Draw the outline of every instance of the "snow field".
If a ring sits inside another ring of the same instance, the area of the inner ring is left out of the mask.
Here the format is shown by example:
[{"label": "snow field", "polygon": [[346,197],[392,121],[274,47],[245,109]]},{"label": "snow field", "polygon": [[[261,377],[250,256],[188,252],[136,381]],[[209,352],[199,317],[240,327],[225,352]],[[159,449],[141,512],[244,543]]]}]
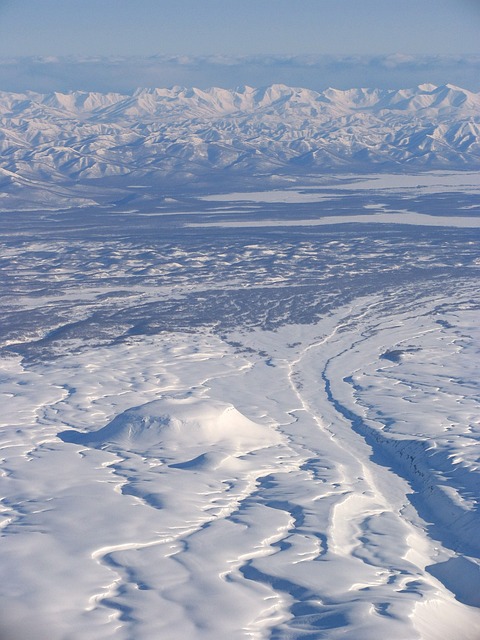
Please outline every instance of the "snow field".
[{"label": "snow field", "polygon": [[[157,638],[319,638],[452,640],[461,624],[463,638],[474,640],[479,636],[480,616],[473,601],[478,552],[472,530],[479,525],[475,499],[476,406],[474,398],[476,317],[467,283],[447,306],[444,299],[397,291],[396,298],[369,297],[333,313],[316,325],[286,326],[274,332],[256,330],[231,335],[241,349],[207,332],[136,337],[121,344],[92,348],[22,368],[19,357],[3,357],[1,391],[9,408],[2,418],[3,520],[2,598],[11,630],[20,638],[35,627],[38,636],[58,640]],[[471,580],[466,591],[459,586],[459,572]]]}]

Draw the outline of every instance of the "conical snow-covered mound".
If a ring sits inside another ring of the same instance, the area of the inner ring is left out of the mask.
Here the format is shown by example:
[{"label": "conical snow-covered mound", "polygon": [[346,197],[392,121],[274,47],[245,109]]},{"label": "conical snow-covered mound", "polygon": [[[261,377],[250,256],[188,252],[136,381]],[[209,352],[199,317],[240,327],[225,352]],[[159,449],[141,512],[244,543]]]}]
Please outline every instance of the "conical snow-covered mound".
[{"label": "conical snow-covered mound", "polygon": [[229,453],[242,453],[262,448],[279,442],[280,435],[268,427],[257,424],[240,413],[233,405],[215,400],[190,397],[184,399],[162,399],[129,409],[115,418],[107,425],[96,432],[84,434],[74,431],[66,431],[59,434],[63,440],[94,447],[153,455],[160,453],[167,456],[179,451],[207,451],[214,448]]}]

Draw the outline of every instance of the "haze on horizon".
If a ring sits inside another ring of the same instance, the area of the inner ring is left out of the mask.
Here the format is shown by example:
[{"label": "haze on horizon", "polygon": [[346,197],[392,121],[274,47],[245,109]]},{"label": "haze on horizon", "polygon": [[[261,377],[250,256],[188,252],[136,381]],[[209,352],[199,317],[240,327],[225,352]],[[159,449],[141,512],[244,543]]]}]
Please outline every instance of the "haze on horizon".
[{"label": "haze on horizon", "polygon": [[140,5],[129,0],[85,0],[81,3],[70,0],[26,0],[19,2],[0,0],[0,90],[15,91],[35,90],[40,92],[82,90],[130,92],[138,87],[183,85],[204,88],[212,86],[231,88],[246,84],[258,86],[280,83],[320,90],[332,86],[342,89],[361,86],[398,89],[428,82],[438,85],[452,83],[474,91],[480,90],[479,4],[472,0],[404,0],[400,3],[390,0],[305,0],[295,3],[285,0],[243,0],[237,3],[217,0],[143,0]]}]

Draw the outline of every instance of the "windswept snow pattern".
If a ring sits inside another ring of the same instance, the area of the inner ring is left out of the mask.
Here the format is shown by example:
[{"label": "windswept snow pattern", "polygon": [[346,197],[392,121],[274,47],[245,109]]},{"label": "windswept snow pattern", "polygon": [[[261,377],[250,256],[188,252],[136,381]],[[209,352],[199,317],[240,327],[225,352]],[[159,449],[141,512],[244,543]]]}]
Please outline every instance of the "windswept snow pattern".
[{"label": "windswept snow pattern", "polygon": [[[5,211],[0,215],[2,315],[0,319],[1,469],[0,638],[8,640],[247,640],[384,640],[476,640],[480,637],[479,470],[479,182],[477,173],[442,171],[425,174],[288,178],[278,189],[249,191],[176,188],[176,195],[157,197],[141,183],[120,187],[98,183],[99,207]],[[107,205],[112,189],[144,195]]]}]

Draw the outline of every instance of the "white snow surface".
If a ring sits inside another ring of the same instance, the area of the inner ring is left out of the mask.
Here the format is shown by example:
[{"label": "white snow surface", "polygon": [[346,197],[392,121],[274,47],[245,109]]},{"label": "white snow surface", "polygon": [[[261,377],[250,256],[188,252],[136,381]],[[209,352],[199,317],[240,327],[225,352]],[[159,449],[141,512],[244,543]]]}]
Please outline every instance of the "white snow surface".
[{"label": "white snow surface", "polygon": [[[448,308],[434,295],[395,308],[395,299],[372,296],[340,309],[316,325],[286,326],[276,331],[240,332],[233,336],[242,350],[208,333],[160,335],[74,353],[54,361],[24,367],[17,356],[1,360],[3,492],[1,587],[5,627],[14,639],[31,637],[56,639],[133,638],[317,638],[453,640],[460,628],[462,638],[476,640],[480,631],[478,604],[478,386],[478,314],[469,308],[467,287]],[[419,502],[417,512],[408,499],[414,489]]]}]

